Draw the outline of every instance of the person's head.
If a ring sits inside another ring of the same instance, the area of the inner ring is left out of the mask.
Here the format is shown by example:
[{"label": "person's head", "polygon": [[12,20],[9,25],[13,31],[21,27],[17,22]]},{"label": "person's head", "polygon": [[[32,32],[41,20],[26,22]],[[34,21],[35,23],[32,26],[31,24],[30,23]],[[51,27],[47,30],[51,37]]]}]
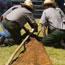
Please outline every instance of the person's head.
[{"label": "person's head", "polygon": [[56,7],[56,2],[53,0],[45,0],[41,5],[41,7],[45,9],[45,8],[52,7]]},{"label": "person's head", "polygon": [[20,3],[22,7],[24,7],[28,9],[32,12],[34,11],[34,7],[32,1],[31,0],[27,0],[23,3]]}]

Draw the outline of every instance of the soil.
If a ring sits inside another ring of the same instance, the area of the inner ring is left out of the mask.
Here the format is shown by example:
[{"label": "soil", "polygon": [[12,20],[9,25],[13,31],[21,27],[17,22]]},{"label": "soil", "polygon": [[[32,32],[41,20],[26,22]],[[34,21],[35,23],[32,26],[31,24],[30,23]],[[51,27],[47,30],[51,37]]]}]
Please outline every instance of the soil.
[{"label": "soil", "polygon": [[35,38],[31,38],[31,41],[25,44],[26,51],[25,49],[24,53],[21,53],[17,59],[16,58],[16,62],[15,60],[12,65],[52,65],[52,64],[46,52],[44,47],[43,47],[42,43],[38,42]]}]

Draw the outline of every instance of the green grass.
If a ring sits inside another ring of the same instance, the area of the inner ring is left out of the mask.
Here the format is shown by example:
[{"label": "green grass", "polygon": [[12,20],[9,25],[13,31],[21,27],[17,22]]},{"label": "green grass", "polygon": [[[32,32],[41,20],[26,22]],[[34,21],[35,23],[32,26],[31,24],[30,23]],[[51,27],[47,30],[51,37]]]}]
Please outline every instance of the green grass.
[{"label": "green grass", "polygon": [[9,58],[16,48],[18,46],[13,46],[9,47],[0,47],[0,65],[5,65],[5,64]]},{"label": "green grass", "polygon": [[[61,49],[57,48],[49,47],[44,46],[49,57],[50,58],[53,65],[65,65],[65,49]],[[9,46],[5,47],[0,47],[0,65],[5,65],[8,60],[12,54],[16,49],[18,46],[19,45],[13,45],[15,46],[7,47]],[[20,52],[21,52],[23,48],[21,48],[21,49],[18,53],[15,58],[17,57]],[[41,36],[42,36],[42,32],[38,35]],[[38,21],[40,20],[36,19],[37,23],[38,23]],[[26,25],[29,29],[31,28]],[[40,29],[41,25],[40,27],[39,25],[39,31]],[[35,34],[37,34],[36,32]],[[24,32],[23,31],[23,33],[24,33]]]},{"label": "green grass", "polygon": [[59,49],[51,47],[45,47],[46,51],[47,51],[48,55],[50,58],[53,65],[65,65],[65,50],[63,49]]},{"label": "green grass", "polygon": [[[19,45],[15,45],[13,46],[7,47],[9,46],[5,47],[0,47],[0,65],[5,65],[8,60],[12,54],[16,49],[18,46]],[[14,58],[15,59],[24,48],[22,47],[18,52]]]}]

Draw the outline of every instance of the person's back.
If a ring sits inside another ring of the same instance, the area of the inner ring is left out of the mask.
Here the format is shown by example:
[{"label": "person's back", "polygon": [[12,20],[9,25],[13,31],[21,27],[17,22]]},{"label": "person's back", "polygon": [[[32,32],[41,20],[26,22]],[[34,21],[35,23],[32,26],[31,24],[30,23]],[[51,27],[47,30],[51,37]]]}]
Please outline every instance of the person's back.
[{"label": "person's back", "polygon": [[[61,24],[62,20],[60,14],[55,8],[51,7],[47,9],[46,9],[43,11],[45,15],[48,22],[49,22],[48,27],[50,27],[51,30],[55,29],[53,28],[57,28],[61,29]],[[42,21],[41,20],[43,20],[43,18],[40,20],[40,23],[42,23]]]},{"label": "person's back", "polygon": [[3,18],[6,18],[7,13],[8,14],[12,11],[19,7],[21,7],[21,5],[13,5],[12,7],[7,10],[7,11],[2,14]]},{"label": "person's back", "polygon": [[[63,27],[62,23],[63,24],[62,20],[63,20],[60,13],[59,13],[59,11],[56,10],[55,6],[56,7],[56,3],[53,0],[46,0],[43,2],[43,8],[46,9],[43,12],[40,22],[41,23],[42,31],[43,31],[43,39],[40,41],[46,45],[51,45],[52,46],[52,43],[54,45],[54,43],[57,43],[60,42],[60,40],[62,40],[63,38],[64,42],[62,44],[59,43],[59,45],[62,47],[65,48],[65,27]],[[46,27],[46,24],[48,24],[48,26],[51,26],[48,28],[53,29],[53,31],[51,31],[51,33],[49,33],[47,37],[45,31],[47,29],[45,27]],[[52,7],[52,9],[51,8]],[[45,24],[45,23],[47,23]],[[52,27],[54,27],[52,28]],[[64,24],[65,25],[65,24]],[[53,28],[54,28],[54,29]]]},{"label": "person's back", "polygon": [[56,10],[60,12],[58,13],[60,13],[63,20],[64,22],[65,20],[65,15],[63,11],[58,7],[55,7]]},{"label": "person's back", "polygon": [[15,9],[10,12],[6,15],[5,14],[5,18],[4,16],[2,23],[3,21],[3,24],[10,33],[12,38],[15,42],[15,43],[20,44],[22,40],[21,33],[20,32],[22,28],[26,31],[25,32],[29,34],[28,32],[30,32],[25,28],[25,24],[28,23],[30,24],[31,28],[34,28],[34,32],[37,32],[37,25],[35,20],[32,14],[33,10],[34,12],[34,7],[31,0],[26,0],[25,2],[20,4],[22,6],[20,7]]},{"label": "person's back", "polygon": [[19,20],[23,15],[24,17],[24,15],[29,13],[30,15],[31,12],[25,8],[21,8],[23,7],[19,8],[18,8],[10,12],[6,17],[8,20],[15,21]]},{"label": "person's back", "polygon": [[[19,7],[21,8],[18,8],[10,12],[6,17],[6,19],[8,19],[10,21],[14,21],[18,22],[21,26],[22,28],[25,23],[26,25],[27,20],[27,16],[32,15],[31,11],[30,11],[27,9],[23,7]],[[22,21],[23,19],[23,23]]]}]

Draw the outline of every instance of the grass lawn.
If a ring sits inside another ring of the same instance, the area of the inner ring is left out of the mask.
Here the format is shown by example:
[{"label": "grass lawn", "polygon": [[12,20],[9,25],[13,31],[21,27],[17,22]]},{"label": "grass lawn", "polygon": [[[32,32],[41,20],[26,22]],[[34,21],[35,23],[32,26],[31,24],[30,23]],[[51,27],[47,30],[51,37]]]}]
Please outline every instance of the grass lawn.
[{"label": "grass lawn", "polygon": [[[48,55],[50,58],[53,65],[65,65],[65,49],[61,49],[57,48],[49,47],[44,46],[48,54]],[[7,47],[9,46],[3,47],[5,46],[0,47],[0,65],[5,65],[8,60],[13,52],[15,51],[18,46],[19,45],[13,45],[15,46]],[[20,50],[21,52],[23,48],[21,48],[17,55],[17,57],[20,52]],[[38,35],[41,36],[42,36],[42,32]],[[38,23],[38,21],[40,20],[36,19],[37,23]],[[40,27],[39,25],[39,29],[40,31]],[[30,29],[28,26],[27,27]],[[35,34],[37,34],[36,32]],[[23,31],[23,33],[24,33],[24,32]]]}]

